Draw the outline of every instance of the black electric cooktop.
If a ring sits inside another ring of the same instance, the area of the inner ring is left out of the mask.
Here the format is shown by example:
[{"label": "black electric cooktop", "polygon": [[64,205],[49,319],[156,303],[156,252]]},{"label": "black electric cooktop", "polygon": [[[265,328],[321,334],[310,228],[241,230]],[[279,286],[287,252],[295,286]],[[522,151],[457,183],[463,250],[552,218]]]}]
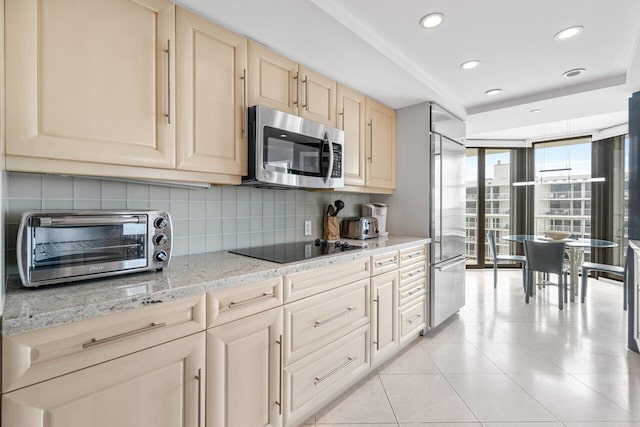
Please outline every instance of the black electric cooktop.
[{"label": "black electric cooktop", "polygon": [[317,239],[317,241],[277,244],[259,247],[231,250],[228,252],[241,255],[273,262],[282,264],[286,263],[295,262],[357,249],[363,249],[365,246],[352,245],[346,242],[328,242],[324,240]]}]

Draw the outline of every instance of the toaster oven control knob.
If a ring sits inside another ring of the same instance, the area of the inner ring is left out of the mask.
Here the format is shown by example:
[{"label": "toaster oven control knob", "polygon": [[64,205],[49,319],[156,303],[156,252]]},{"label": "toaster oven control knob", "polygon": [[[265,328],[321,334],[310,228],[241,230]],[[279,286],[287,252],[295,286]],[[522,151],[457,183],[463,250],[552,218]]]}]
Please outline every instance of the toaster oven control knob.
[{"label": "toaster oven control knob", "polygon": [[164,234],[159,234],[155,236],[154,237],[153,239],[156,245],[162,245],[168,241],[168,239],[166,235]]},{"label": "toaster oven control knob", "polygon": [[157,252],[154,254],[154,260],[157,262],[166,262],[168,259],[168,255],[166,251],[162,250]]},{"label": "toaster oven control knob", "polygon": [[157,217],[154,221],[154,225],[156,229],[162,229],[168,226],[168,220],[164,217]]}]

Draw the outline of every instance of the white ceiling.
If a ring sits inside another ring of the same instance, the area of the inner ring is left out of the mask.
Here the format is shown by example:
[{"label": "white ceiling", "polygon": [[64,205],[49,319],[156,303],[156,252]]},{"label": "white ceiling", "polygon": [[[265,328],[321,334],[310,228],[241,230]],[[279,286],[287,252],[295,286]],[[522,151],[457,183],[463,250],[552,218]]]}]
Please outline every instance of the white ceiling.
[{"label": "white ceiling", "polygon": [[[259,42],[338,81],[370,95],[397,109],[425,101],[435,101],[467,120],[467,136],[475,138],[535,139],[545,136],[545,130],[565,121],[564,127],[575,133],[599,126],[606,127],[618,125],[626,115],[628,97],[640,88],[640,0],[548,0],[538,1],[516,0],[305,0],[179,0],[178,2],[218,23]],[[432,12],[443,12],[446,16],[443,26],[427,31],[417,24],[421,17]],[[573,25],[583,25],[584,31],[577,38],[560,41],[554,39],[555,32]],[[584,75],[570,79],[560,77],[564,71],[580,67],[588,69]],[[481,65],[473,70],[461,70],[458,65],[469,59],[480,59]],[[504,89],[500,95],[489,97],[483,92],[496,87]],[[533,109],[542,109],[541,113],[529,113]]]}]

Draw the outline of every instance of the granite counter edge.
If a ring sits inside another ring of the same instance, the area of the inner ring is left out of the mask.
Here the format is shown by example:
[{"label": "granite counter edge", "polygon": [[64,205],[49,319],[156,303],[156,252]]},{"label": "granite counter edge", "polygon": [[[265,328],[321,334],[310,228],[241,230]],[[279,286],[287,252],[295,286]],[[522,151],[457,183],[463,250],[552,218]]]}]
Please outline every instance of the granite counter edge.
[{"label": "granite counter edge", "polygon": [[2,324],[2,335],[8,336],[66,324],[153,305],[208,293],[217,290],[235,287],[279,276],[301,272],[397,250],[401,250],[420,244],[431,244],[431,238],[414,238],[416,239],[383,247],[362,250],[285,265],[277,266],[260,271],[247,274],[221,278],[210,281],[198,283],[176,289],[163,290],[143,295],[107,300],[96,303],[55,310],[26,317],[4,318]]}]

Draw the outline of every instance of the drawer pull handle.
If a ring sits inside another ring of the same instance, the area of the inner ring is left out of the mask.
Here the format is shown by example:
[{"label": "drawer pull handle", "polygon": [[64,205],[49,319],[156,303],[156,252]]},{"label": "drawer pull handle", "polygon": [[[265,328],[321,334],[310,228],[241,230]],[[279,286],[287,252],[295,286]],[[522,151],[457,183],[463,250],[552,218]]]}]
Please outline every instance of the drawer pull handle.
[{"label": "drawer pull handle", "polygon": [[328,378],[341,370],[350,364],[357,359],[357,356],[352,356],[354,357],[349,357],[346,361],[328,373],[321,377],[315,377],[314,385],[317,385]]},{"label": "drawer pull handle", "polygon": [[423,289],[422,287],[418,287],[414,289],[406,293],[410,296],[418,292]]},{"label": "drawer pull handle", "polygon": [[319,327],[323,325],[339,318],[346,315],[355,310],[356,310],[356,307],[349,307],[344,311],[324,320],[315,322],[314,325],[315,328]]},{"label": "drawer pull handle", "polygon": [[249,303],[265,298],[273,297],[275,296],[273,292],[271,293],[264,293],[261,295],[255,297],[240,301],[236,302],[233,301],[228,304],[227,308],[230,309],[239,305],[241,305]]},{"label": "drawer pull handle", "polygon": [[384,267],[390,265],[396,264],[396,260],[394,258],[393,260],[382,262],[377,262],[376,265],[378,267]]},{"label": "drawer pull handle", "polygon": [[91,340],[81,345],[83,349],[84,349],[111,342],[128,337],[136,335],[165,327],[167,323],[163,322],[161,323],[151,323],[150,325],[131,331],[105,338],[101,339],[92,338]]},{"label": "drawer pull handle", "polygon": [[422,270],[418,270],[408,274],[408,277],[413,277],[415,275],[420,274],[424,272],[424,270],[420,269]]},{"label": "drawer pull handle", "polygon": [[411,259],[416,257],[417,256],[423,255],[422,254],[422,252],[418,252],[420,253],[414,253],[407,256],[407,258]]},{"label": "drawer pull handle", "polygon": [[412,324],[413,323],[422,317],[420,314],[418,314],[416,315],[410,319],[408,321],[409,324]]}]

